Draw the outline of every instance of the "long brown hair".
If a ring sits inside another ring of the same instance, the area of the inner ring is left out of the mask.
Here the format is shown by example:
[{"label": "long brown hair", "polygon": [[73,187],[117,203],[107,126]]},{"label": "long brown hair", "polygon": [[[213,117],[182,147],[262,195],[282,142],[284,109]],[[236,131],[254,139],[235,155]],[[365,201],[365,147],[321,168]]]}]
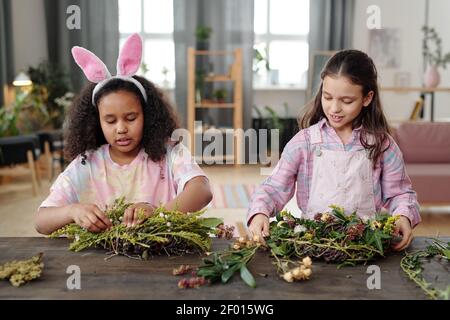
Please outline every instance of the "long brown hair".
[{"label": "long brown hair", "polygon": [[[132,76],[141,83],[147,95],[147,102],[145,102],[138,88],[132,83],[119,79],[114,79],[109,82],[96,94],[95,101],[97,105],[101,97],[109,93],[123,90],[128,91],[136,95],[139,99],[143,108],[144,122],[144,126],[143,135],[141,143],[149,157],[155,162],[162,160],[166,153],[166,143],[170,138],[174,130],[179,128],[179,123],[172,106],[166,98],[161,90],[156,87],[153,83],[142,77],[138,76]],[[65,157],[70,161],[89,150],[95,150],[102,145],[107,143],[101,128],[98,109],[92,103],[92,94],[95,84],[88,84],[77,97],[69,110],[65,134]]]},{"label": "long brown hair", "polygon": [[313,101],[308,108],[300,123],[302,129],[306,128],[317,123],[322,119],[326,117],[321,102],[322,95],[323,81],[326,76],[345,76],[354,84],[362,86],[362,91],[364,98],[371,91],[373,91],[373,97],[371,103],[366,107],[362,108],[361,112],[353,121],[352,128],[356,128],[362,126],[360,138],[360,142],[365,149],[369,150],[369,157],[373,162],[374,166],[381,155],[389,146],[383,148],[387,140],[390,143],[389,137],[390,129],[382,109],[377,80],[377,71],[373,61],[366,53],[356,50],[344,50],[335,54],[327,63],[321,73],[321,83],[318,91]]}]

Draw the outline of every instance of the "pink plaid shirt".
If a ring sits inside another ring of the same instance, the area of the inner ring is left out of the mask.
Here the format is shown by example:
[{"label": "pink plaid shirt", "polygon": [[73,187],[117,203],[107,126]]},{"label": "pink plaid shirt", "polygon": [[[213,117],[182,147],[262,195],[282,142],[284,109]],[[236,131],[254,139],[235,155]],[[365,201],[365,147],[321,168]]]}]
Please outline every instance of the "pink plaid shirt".
[{"label": "pink plaid shirt", "polygon": [[[310,144],[310,127],[298,132],[287,144],[278,163],[269,177],[255,190],[247,216],[247,223],[256,213],[263,213],[270,217],[280,211],[293,196],[297,187],[297,203],[302,212],[306,212],[312,179],[313,165],[313,150]],[[416,194],[412,188],[410,179],[406,172],[402,154],[394,140],[390,137],[390,146],[378,160],[373,172],[373,187],[376,211],[380,212],[382,208],[386,208],[393,215],[403,215],[409,219],[413,227],[421,221]],[[335,151],[356,151],[364,149],[360,142],[360,128],[354,129],[349,143],[344,145],[333,128],[328,123],[325,118],[314,125],[319,126],[323,139],[322,148]]]}]

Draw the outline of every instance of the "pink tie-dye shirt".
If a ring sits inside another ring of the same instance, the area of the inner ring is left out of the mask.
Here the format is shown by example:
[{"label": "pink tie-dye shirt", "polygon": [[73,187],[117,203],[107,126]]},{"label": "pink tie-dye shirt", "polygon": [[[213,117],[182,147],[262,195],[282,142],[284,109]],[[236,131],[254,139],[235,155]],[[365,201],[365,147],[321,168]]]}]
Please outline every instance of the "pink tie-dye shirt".
[{"label": "pink tie-dye shirt", "polygon": [[124,196],[127,202],[135,203],[140,202],[146,202],[156,206],[167,203],[183,191],[185,184],[194,177],[206,175],[195,162],[186,147],[181,144],[175,146],[169,145],[166,156],[162,162],[153,162],[142,148],[133,161],[126,165],[120,165],[111,160],[108,143],[94,151],[86,153],[87,157],[84,166],[81,161],[81,155],[74,159],[58,177],[51,187],[49,196],[42,203],[40,207],[62,206],[74,203],[92,203],[104,209],[112,204],[115,199]]},{"label": "pink tie-dye shirt", "polygon": [[[250,207],[247,213],[247,223],[256,213],[263,213],[270,217],[282,209],[294,195],[296,189],[297,203],[302,212],[306,212],[309,198],[309,190],[311,186],[313,167],[313,150],[310,143],[310,128],[306,128],[295,135],[288,143],[284,149],[279,161],[271,174],[254,192]],[[394,140],[390,137],[390,145],[378,160],[373,171],[372,180],[376,211],[378,212],[384,207],[394,215],[403,215],[408,217],[413,227],[421,221],[416,193],[412,188],[410,179],[407,174],[401,152]],[[360,128],[354,128],[350,141],[344,145],[335,131],[328,123],[326,119],[323,119],[313,126],[320,126],[323,142],[321,147],[333,151],[356,151],[364,149],[360,141]]]}]

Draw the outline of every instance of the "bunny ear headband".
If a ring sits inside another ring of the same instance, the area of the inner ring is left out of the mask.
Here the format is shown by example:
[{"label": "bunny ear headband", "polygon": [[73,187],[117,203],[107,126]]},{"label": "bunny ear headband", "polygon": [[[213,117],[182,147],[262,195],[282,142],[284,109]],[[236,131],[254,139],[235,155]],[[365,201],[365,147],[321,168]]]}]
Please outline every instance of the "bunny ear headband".
[{"label": "bunny ear headband", "polygon": [[138,70],[141,64],[142,52],[142,38],[137,34],[133,34],[126,39],[125,43],[120,51],[117,63],[117,75],[111,76],[111,75],[106,66],[94,53],[84,48],[76,46],[72,48],[72,54],[75,61],[82,70],[89,81],[97,84],[93,90],[92,99],[92,103],[95,107],[95,97],[97,93],[105,84],[114,79],[121,79],[133,83],[140,91],[145,101],[147,101],[147,95],[141,83],[132,77]]}]

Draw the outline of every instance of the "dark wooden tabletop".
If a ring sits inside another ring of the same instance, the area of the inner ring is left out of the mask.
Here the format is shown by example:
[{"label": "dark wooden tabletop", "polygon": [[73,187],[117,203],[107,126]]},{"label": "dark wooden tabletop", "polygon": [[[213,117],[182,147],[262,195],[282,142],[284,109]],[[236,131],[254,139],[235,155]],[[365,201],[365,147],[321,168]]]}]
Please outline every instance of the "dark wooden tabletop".
[{"label": "dark wooden tabletop", "polygon": [[[337,269],[336,265],[314,262],[312,267],[313,275],[309,281],[288,283],[279,278],[268,254],[259,252],[248,268],[255,276],[257,288],[253,289],[244,284],[238,274],[225,285],[217,284],[204,286],[197,289],[178,289],[177,284],[180,277],[172,276],[172,269],[182,264],[199,264],[202,260],[200,255],[190,255],[179,257],[156,256],[146,261],[136,260],[121,256],[114,257],[105,261],[106,251],[99,249],[91,249],[76,253],[68,251],[69,240],[63,239],[32,238],[28,237],[16,238],[0,237],[0,264],[15,259],[27,259],[40,252],[44,253],[45,268],[41,277],[18,288],[12,287],[8,281],[0,281],[0,299],[180,299],[184,300],[195,299],[214,299],[223,300],[246,299],[259,299],[263,300],[292,299],[427,299],[423,292],[410,281],[400,268],[401,253],[390,254],[387,258],[366,265]],[[424,275],[426,279],[442,289],[450,283],[449,263],[442,264],[432,260],[425,263]],[[81,273],[81,289],[68,290],[67,281],[71,274],[67,274],[67,268],[72,265],[79,266]],[[367,269],[370,264],[375,264],[380,267],[381,281],[381,289],[368,289],[367,282],[372,273],[367,273]],[[426,239],[416,238],[409,250],[414,250],[427,246]],[[227,241],[214,239],[212,250],[220,250],[229,245]],[[268,274],[267,278],[257,275]]]}]

